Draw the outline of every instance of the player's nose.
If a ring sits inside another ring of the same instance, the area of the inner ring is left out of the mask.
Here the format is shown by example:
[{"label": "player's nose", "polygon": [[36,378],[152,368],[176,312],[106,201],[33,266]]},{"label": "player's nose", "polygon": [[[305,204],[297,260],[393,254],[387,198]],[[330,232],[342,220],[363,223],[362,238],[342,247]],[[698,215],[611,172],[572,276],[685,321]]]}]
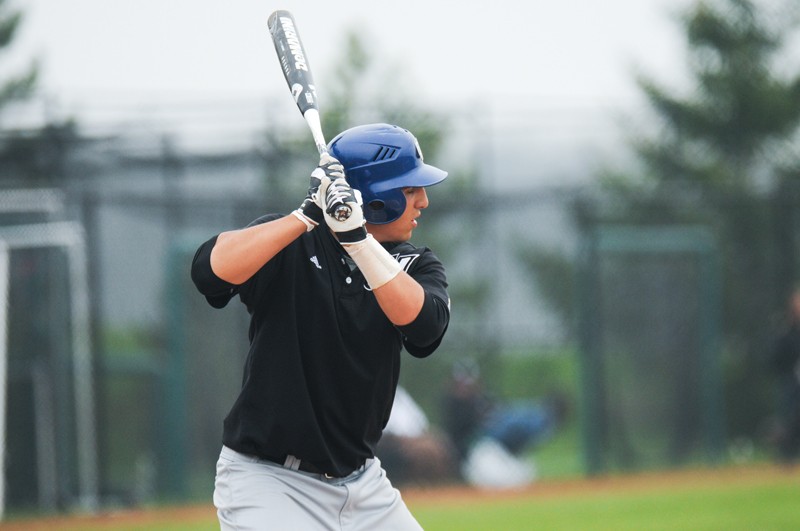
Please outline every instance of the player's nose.
[{"label": "player's nose", "polygon": [[419,209],[423,209],[428,207],[429,201],[426,190],[423,186],[416,195],[416,207]]}]

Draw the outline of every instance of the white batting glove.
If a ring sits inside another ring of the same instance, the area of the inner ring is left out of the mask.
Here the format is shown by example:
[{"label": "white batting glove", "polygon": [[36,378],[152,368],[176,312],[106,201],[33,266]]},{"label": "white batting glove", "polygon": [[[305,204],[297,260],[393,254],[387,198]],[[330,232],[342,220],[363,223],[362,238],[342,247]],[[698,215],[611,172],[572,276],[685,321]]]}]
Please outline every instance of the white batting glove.
[{"label": "white batting glove", "polygon": [[320,179],[325,176],[332,180],[345,177],[344,168],[340,161],[328,153],[323,153],[320,157],[318,167],[312,172],[312,176]]},{"label": "white batting glove", "polygon": [[309,186],[306,197],[301,204],[292,214],[305,224],[309,232],[323,222],[323,213],[316,201],[316,197],[322,178],[336,179],[344,177],[344,169],[342,164],[335,158],[326,153],[321,155],[318,166],[311,174]]},{"label": "white batting glove", "polygon": [[[341,244],[352,244],[365,240],[367,235],[364,225],[365,221],[362,208],[362,199],[360,191],[351,187],[344,178],[338,178],[332,181],[326,175],[321,181],[317,194],[317,204],[323,211],[326,224],[336,234]],[[350,216],[343,221],[335,217],[336,209],[344,204],[349,207],[351,211]]]},{"label": "white batting glove", "polygon": [[[343,178],[330,181],[327,177],[323,177],[318,194],[320,198],[325,197],[324,202],[319,198],[318,203],[323,211],[326,224],[334,231],[338,240],[360,270],[371,289],[377,289],[393,279],[402,271],[402,266],[366,231],[362,207],[362,199],[360,191],[351,187]],[[349,218],[343,221],[338,220],[333,214],[336,207],[343,203],[351,207],[352,212]]]}]

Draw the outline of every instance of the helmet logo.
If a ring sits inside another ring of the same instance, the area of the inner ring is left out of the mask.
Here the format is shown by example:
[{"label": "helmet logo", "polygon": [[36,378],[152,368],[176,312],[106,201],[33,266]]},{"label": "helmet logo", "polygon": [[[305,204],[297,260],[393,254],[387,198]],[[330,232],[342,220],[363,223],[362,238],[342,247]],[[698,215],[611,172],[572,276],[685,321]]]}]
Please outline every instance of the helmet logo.
[{"label": "helmet logo", "polygon": [[373,162],[392,159],[395,155],[397,151],[397,148],[392,146],[386,145],[380,145],[377,152],[373,158]]},{"label": "helmet logo", "polygon": [[414,138],[413,136],[417,155],[421,161],[424,161],[423,155],[418,141],[415,136]]}]

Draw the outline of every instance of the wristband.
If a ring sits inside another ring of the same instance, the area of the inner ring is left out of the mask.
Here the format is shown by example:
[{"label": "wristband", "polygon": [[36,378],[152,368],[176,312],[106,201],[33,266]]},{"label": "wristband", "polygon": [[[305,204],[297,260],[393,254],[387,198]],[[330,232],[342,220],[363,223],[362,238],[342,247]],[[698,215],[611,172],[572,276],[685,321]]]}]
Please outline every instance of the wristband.
[{"label": "wristband", "polygon": [[324,214],[312,197],[307,197],[297,210],[313,223],[317,226],[324,221]]},{"label": "wristband", "polygon": [[402,271],[402,267],[380,244],[372,235],[368,234],[366,239],[354,244],[347,244],[343,246],[362,273],[371,289],[377,289],[390,281]]},{"label": "wristband", "polygon": [[336,237],[342,245],[350,245],[359,243],[364,241],[367,237],[367,233],[366,229],[362,226],[358,227],[358,228],[343,232],[336,233]]},{"label": "wristband", "polygon": [[310,232],[317,226],[316,222],[305,215],[298,209],[291,212],[294,216],[306,225],[306,232]]}]

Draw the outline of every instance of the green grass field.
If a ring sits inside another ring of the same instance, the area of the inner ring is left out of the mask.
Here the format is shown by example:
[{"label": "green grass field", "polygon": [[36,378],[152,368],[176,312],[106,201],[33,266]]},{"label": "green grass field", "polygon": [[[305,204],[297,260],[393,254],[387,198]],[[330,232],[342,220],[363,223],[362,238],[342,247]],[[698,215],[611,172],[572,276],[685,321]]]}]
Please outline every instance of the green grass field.
[{"label": "green grass field", "polygon": [[430,506],[416,508],[415,513],[426,530],[453,530],[525,530],[572,531],[581,530],[604,531],[644,530],[685,531],[746,531],[787,530],[800,529],[800,476],[796,474],[735,480],[702,481],[698,478],[683,480],[669,476],[662,479],[652,476],[642,482],[610,482],[559,493],[558,489],[544,488],[540,496],[535,489],[527,497],[516,499],[497,499],[436,507]]},{"label": "green grass field", "polygon": [[[800,468],[793,471],[769,466],[661,473],[583,480],[543,481],[524,491],[502,492],[486,492],[458,488],[405,491],[404,496],[409,506],[427,531],[520,531],[524,530],[571,531],[659,531],[763,531],[800,529]],[[88,531],[104,530],[109,531],[209,531],[218,529],[213,507],[196,507],[155,509],[87,517],[12,520],[0,526],[3,531],[39,530]]]}]

